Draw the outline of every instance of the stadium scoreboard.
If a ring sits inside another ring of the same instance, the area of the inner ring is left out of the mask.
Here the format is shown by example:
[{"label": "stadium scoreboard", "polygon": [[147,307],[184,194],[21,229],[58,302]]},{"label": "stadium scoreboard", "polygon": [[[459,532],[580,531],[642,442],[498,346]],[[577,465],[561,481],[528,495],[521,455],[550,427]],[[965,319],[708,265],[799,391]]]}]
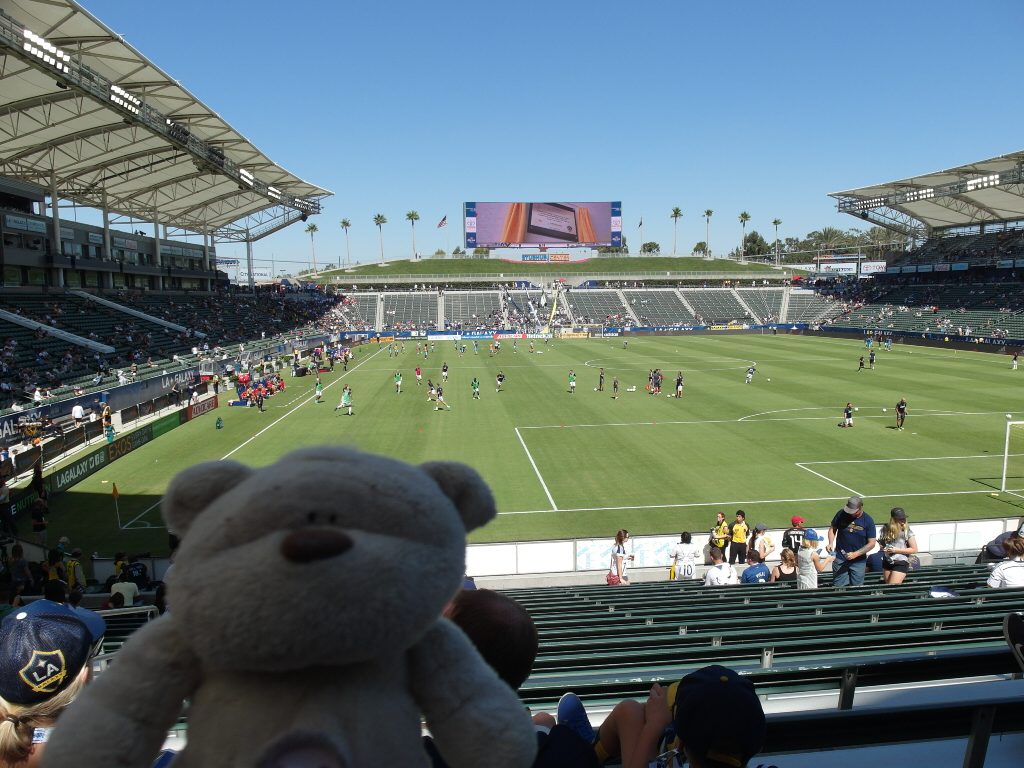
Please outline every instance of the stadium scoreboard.
[{"label": "stadium scoreboard", "polygon": [[538,247],[622,247],[622,223],[621,202],[466,202],[464,206],[465,248]]}]

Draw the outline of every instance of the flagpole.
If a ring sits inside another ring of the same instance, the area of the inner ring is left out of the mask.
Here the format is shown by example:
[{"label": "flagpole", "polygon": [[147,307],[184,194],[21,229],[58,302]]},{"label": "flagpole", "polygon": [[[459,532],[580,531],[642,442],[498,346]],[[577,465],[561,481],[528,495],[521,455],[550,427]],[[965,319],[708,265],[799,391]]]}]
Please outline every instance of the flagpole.
[{"label": "flagpole", "polygon": [[119,494],[116,488],[116,483],[112,485],[113,491],[113,498],[115,505],[115,512],[119,531],[122,529],[119,511]]}]

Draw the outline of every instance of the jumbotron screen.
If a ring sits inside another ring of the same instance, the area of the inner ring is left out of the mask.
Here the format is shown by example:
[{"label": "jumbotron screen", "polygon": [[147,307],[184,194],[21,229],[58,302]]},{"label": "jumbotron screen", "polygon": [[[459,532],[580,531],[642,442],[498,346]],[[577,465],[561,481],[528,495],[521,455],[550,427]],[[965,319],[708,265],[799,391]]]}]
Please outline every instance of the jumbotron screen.
[{"label": "jumbotron screen", "polygon": [[467,248],[487,248],[535,246],[582,247],[621,246],[621,202],[469,202],[464,204],[464,221],[465,243]]}]

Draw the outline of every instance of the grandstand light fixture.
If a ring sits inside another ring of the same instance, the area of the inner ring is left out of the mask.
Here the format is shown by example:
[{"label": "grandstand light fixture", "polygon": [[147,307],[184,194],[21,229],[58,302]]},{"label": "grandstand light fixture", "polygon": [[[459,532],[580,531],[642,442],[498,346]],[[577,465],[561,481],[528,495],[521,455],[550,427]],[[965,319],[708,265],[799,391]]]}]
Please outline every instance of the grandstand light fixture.
[{"label": "grandstand light fixture", "polygon": [[887,204],[887,198],[883,197],[877,197],[873,198],[857,201],[856,208],[858,210],[866,210],[881,207]]},{"label": "grandstand light fixture", "polygon": [[254,178],[252,173],[247,170],[243,168],[239,168],[239,174],[243,182],[249,185],[250,187],[254,185]]},{"label": "grandstand light fixture", "polygon": [[269,196],[279,201],[281,197],[281,192],[276,188],[272,186],[268,186],[267,191]]},{"label": "grandstand light fixture", "polygon": [[967,191],[972,191],[998,185],[999,184],[1000,176],[997,172],[989,175],[969,180],[966,183],[966,187]]},{"label": "grandstand light fixture", "polygon": [[23,29],[23,35],[24,39],[23,50],[61,72],[69,73],[70,55],[50,43],[40,36],[28,29]]},{"label": "grandstand light fixture", "polygon": [[141,104],[141,100],[137,97],[115,84],[111,84],[109,97],[110,101],[135,115],[139,114]]},{"label": "grandstand light fixture", "polygon": [[934,198],[935,194],[934,188],[923,188],[907,192],[904,197],[905,202],[914,202],[920,200],[930,199]]}]

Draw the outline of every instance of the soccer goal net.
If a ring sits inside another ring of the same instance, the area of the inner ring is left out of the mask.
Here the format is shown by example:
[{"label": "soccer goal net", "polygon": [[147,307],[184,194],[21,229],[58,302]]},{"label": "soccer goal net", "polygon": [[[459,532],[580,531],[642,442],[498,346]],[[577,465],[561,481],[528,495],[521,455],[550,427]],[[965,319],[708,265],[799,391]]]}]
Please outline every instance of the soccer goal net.
[{"label": "soccer goal net", "polygon": [[1000,489],[1003,492],[1024,490],[1024,421],[1007,421]]}]

